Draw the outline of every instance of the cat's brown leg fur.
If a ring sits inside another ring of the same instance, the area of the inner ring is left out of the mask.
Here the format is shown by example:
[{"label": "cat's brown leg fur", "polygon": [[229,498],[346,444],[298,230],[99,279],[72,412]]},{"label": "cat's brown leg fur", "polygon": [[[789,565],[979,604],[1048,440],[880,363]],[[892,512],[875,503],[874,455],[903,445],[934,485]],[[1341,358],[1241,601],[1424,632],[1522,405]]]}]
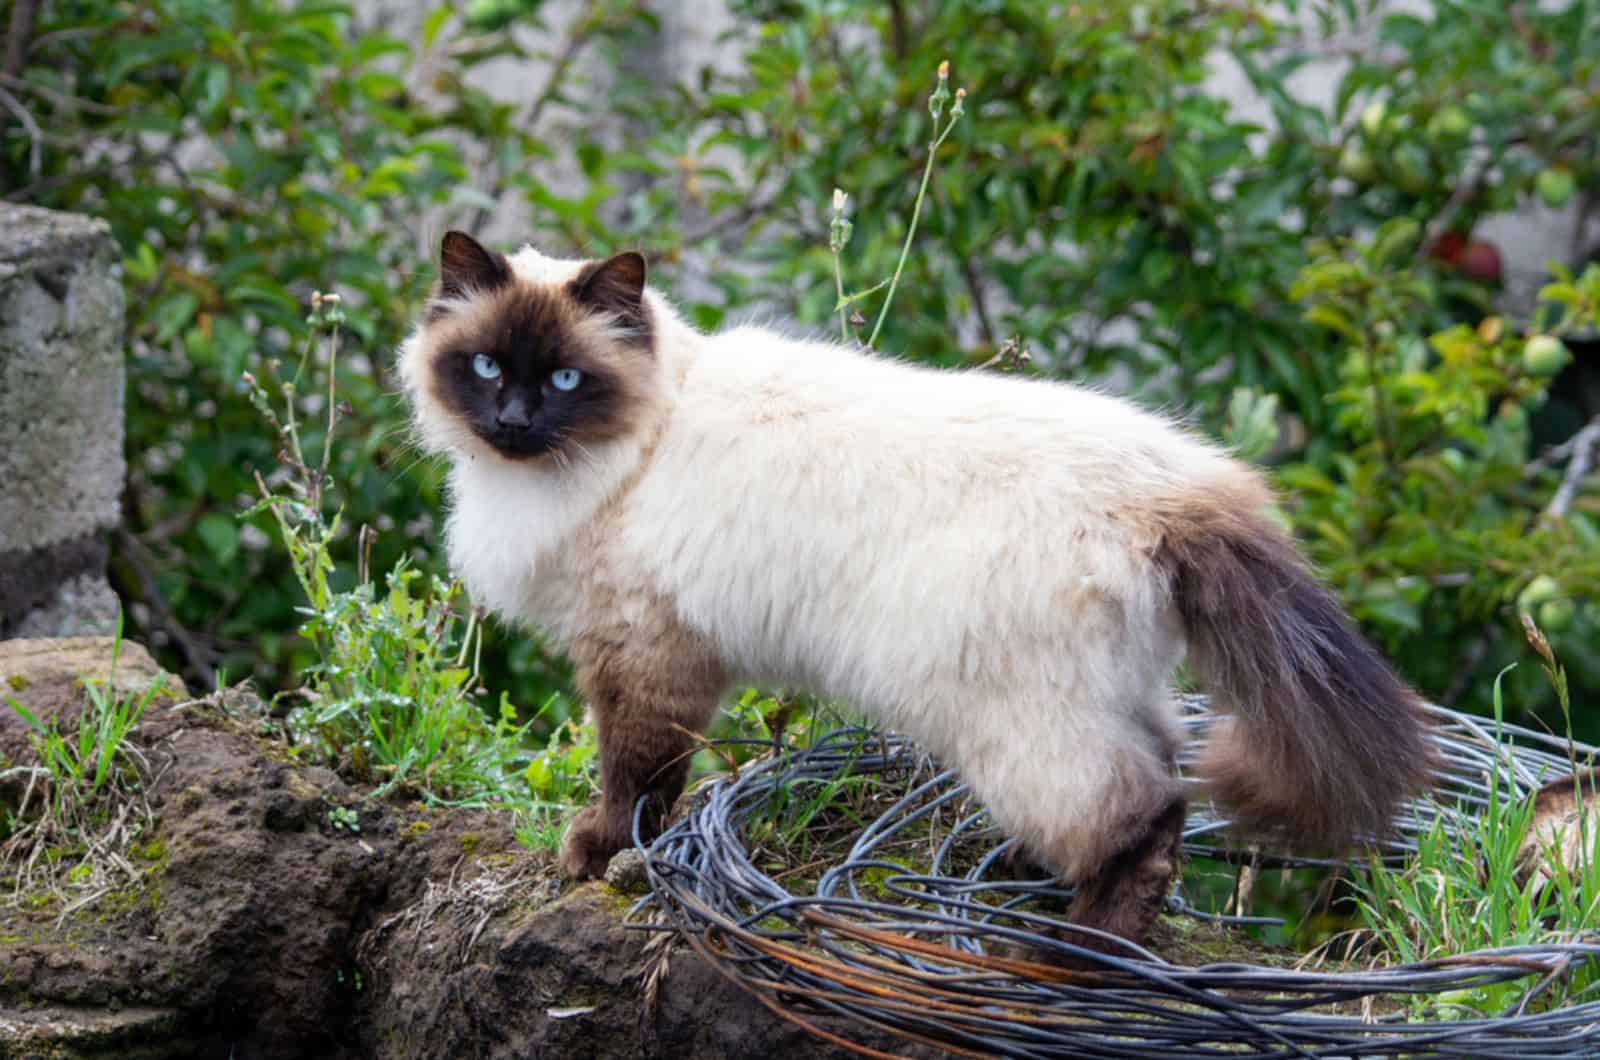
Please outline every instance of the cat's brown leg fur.
[{"label": "cat's brown leg fur", "polygon": [[[1172,799],[1136,833],[1134,841],[1081,881],[1069,907],[1068,921],[1138,942],[1145,938],[1164,906],[1167,894],[1180,866],[1182,833],[1185,817],[1185,802],[1181,796]],[[1086,934],[1067,930],[1060,937],[1077,945],[1106,952],[1117,952],[1117,947]]]},{"label": "cat's brown leg fur", "polygon": [[559,865],[567,878],[601,877],[612,855],[632,843],[634,809],[641,796],[646,799],[640,824],[645,840],[655,837],[684,785],[698,734],[710,723],[723,683],[721,670],[695,640],[670,629],[648,638],[637,631],[627,640],[593,637],[581,639],[571,652],[578,667],[578,684],[596,718],[600,745],[601,798],[576,816],[563,842]]}]

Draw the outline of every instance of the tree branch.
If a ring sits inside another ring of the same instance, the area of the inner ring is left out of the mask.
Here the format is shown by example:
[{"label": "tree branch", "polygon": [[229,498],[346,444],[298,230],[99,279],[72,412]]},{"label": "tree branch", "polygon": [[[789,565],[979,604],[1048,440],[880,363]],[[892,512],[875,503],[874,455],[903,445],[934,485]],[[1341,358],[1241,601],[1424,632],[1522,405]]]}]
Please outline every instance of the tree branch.
[{"label": "tree branch", "polygon": [[[1582,480],[1591,468],[1596,448],[1600,446],[1600,416],[1596,416],[1582,429],[1566,441],[1549,449],[1527,465],[1523,471],[1524,478],[1531,478],[1556,466],[1564,460],[1569,461],[1560,486],[1545,509],[1532,521],[1534,526],[1543,521],[1562,520],[1572,504]],[[1453,706],[1468,689],[1487,653],[1492,627],[1486,625],[1470,643],[1463,654],[1454,678],[1440,700],[1441,706]]]},{"label": "tree branch", "polygon": [[36,183],[40,180],[42,173],[42,146],[44,138],[42,131],[28,110],[7,90],[0,88],[0,105],[19,121],[28,134],[30,142],[29,153],[29,170],[31,180]]},{"label": "tree branch", "polygon": [[960,261],[961,270],[967,287],[971,295],[983,338],[987,346],[993,348],[998,342],[987,307],[981,280],[968,256],[962,255]]},{"label": "tree branch", "polygon": [[896,60],[904,60],[908,54],[910,43],[910,35],[909,24],[903,0],[890,0],[891,51]]},{"label": "tree branch", "polygon": [[180,621],[161,595],[149,563],[145,546],[125,527],[119,527],[115,532],[119,555],[126,563],[127,571],[136,582],[138,600],[149,608],[158,628],[169,637],[184,659],[188,677],[195,679],[202,688],[214,687],[216,682],[215,653],[199,641]]},{"label": "tree branch", "polygon": [[1463,209],[1486,188],[1488,176],[1504,157],[1506,150],[1524,142],[1523,137],[1513,137],[1488,154],[1470,178],[1459,181],[1445,203],[1426,223],[1418,249],[1419,256],[1426,256],[1437,239],[1450,229]]},{"label": "tree branch", "polygon": [[1570,459],[1558,490],[1543,513],[1543,518],[1557,520],[1564,519],[1574,500],[1582,482],[1593,466],[1596,448],[1600,446],[1600,416],[1597,416],[1562,446],[1570,452]]},{"label": "tree branch", "polygon": [[[604,25],[598,0],[594,0],[570,23],[568,31],[542,90],[528,101],[514,125],[525,132],[536,127],[545,109],[557,95],[571,67],[583,49]],[[498,204],[505,193],[506,175],[501,165],[499,152],[492,154],[492,176],[487,196]],[[479,206],[465,228],[474,235],[480,235],[492,212],[490,208]]]},{"label": "tree branch", "polygon": [[8,77],[14,77],[20,74],[28,57],[39,0],[14,0],[5,45],[4,56],[0,63],[0,73]]},{"label": "tree branch", "polygon": [[105,116],[117,116],[124,113],[124,108],[106,105],[89,99],[61,92],[47,86],[32,82],[18,76],[0,73],[0,85],[44,97],[60,106],[81,109],[89,113]]}]

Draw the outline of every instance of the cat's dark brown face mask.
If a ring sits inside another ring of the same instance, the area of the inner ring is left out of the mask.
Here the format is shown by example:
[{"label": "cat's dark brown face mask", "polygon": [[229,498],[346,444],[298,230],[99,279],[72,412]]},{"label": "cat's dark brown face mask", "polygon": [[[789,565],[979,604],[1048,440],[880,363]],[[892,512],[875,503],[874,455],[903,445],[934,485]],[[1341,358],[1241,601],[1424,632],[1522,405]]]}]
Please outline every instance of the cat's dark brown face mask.
[{"label": "cat's dark brown face mask", "polygon": [[551,453],[581,460],[586,446],[625,436],[633,430],[653,360],[653,328],[643,295],[645,268],[641,255],[629,252],[587,266],[567,284],[539,284],[515,277],[508,261],[461,232],[449,232],[442,241],[440,284],[426,321],[435,336],[430,385],[435,397],[478,437],[507,459],[532,459]]}]

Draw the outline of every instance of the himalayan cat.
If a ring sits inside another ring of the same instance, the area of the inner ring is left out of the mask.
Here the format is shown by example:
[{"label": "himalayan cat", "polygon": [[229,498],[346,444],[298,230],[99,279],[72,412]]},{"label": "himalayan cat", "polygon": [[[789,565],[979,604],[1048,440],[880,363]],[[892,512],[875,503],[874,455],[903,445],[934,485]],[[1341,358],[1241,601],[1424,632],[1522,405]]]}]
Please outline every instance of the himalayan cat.
[{"label": "himalayan cat", "polygon": [[1239,826],[1326,848],[1381,836],[1399,802],[1426,781],[1431,759],[1419,700],[1362,639],[1266,513],[1272,498],[1258,473],[1162,418],[1083,387],[983,373],[932,370],[828,342],[795,340],[755,326],[702,335],[645,283],[645,260],[634,252],[590,262],[555,260],[527,247],[508,259],[453,231],[443,236],[439,286],[398,360],[423,446],[450,459],[448,555],[474,598],[505,618],[537,626],[569,654],[599,731],[602,796],[573,820],[559,858],[569,877],[598,876],[630,836],[637,801],[646,836],[655,835],[684,784],[694,742],[730,686],[752,683],[798,687],[850,702],[959,770],[997,822],[1076,888],[1071,922],[1136,940],[1151,926],[1177,869],[1185,800],[1174,762],[1182,740],[1167,680],[1185,655],[1230,719],[1213,730],[1199,772]]}]

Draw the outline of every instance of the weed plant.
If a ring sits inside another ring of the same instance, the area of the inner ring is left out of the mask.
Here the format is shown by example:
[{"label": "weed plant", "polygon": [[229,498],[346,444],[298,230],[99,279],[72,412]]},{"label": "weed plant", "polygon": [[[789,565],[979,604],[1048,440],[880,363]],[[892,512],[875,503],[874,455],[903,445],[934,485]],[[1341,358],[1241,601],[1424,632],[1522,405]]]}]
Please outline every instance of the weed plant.
[{"label": "weed plant", "polygon": [[0,770],[0,782],[21,783],[21,797],[0,823],[0,876],[11,876],[10,905],[59,903],[61,919],[118,889],[136,882],[144,870],[127,855],[135,840],[149,827],[153,818],[142,794],[145,761],[128,737],[164,685],[159,678],[139,692],[117,693],[114,681],[123,639],[120,614],[106,679],[83,678],[84,704],[78,715],[64,725],[58,716],[45,721],[14,697],[6,696],[6,704],[24,720],[37,762]]},{"label": "weed plant", "polygon": [[[300,701],[286,717],[292,743],[318,759],[334,762],[357,781],[371,784],[374,797],[402,790],[434,803],[471,806],[501,805],[532,814],[551,814],[588,795],[587,757],[572,761],[558,735],[543,753],[526,746],[530,722],[518,723],[516,709],[502,692],[493,721],[479,705],[483,614],[463,609],[460,583],[426,576],[402,559],[377,583],[366,566],[376,534],[366,526],[358,534],[358,568],[352,585],[335,563],[333,550],[345,533],[340,510],[329,511],[330,463],[340,411],[335,385],[343,311],[337,296],[314,296],[307,343],[291,376],[264,383],[245,375],[252,401],[278,437],[280,468],[269,477],[255,476],[262,500],[244,516],[270,511],[305,598],[300,634],[315,648],[315,661],[303,672],[303,688],[287,694]],[[327,388],[318,405],[326,418],[317,462],[308,461],[301,413],[303,383],[319,365],[326,372]]]},{"label": "weed plant", "polygon": [[[1574,838],[1558,827],[1551,836],[1536,831],[1534,800],[1521,797],[1506,756],[1489,773],[1488,807],[1478,814],[1447,810],[1418,839],[1416,855],[1397,868],[1377,862],[1356,880],[1357,902],[1369,934],[1368,953],[1386,963],[1414,963],[1499,948],[1592,940],[1600,920],[1600,830],[1584,812],[1585,784],[1575,784],[1578,811],[1564,827],[1578,829]],[[1531,986],[1525,978],[1409,1000],[1415,1014],[1444,1018],[1490,1016],[1535,1005],[1556,1006],[1591,992],[1600,975],[1592,960],[1581,960]],[[1580,769],[1570,729],[1570,701],[1566,678],[1542,632],[1527,618],[1528,639],[1539,656],[1569,725],[1567,735],[1573,775]],[[1496,743],[1505,748],[1502,672],[1493,689]]]}]

